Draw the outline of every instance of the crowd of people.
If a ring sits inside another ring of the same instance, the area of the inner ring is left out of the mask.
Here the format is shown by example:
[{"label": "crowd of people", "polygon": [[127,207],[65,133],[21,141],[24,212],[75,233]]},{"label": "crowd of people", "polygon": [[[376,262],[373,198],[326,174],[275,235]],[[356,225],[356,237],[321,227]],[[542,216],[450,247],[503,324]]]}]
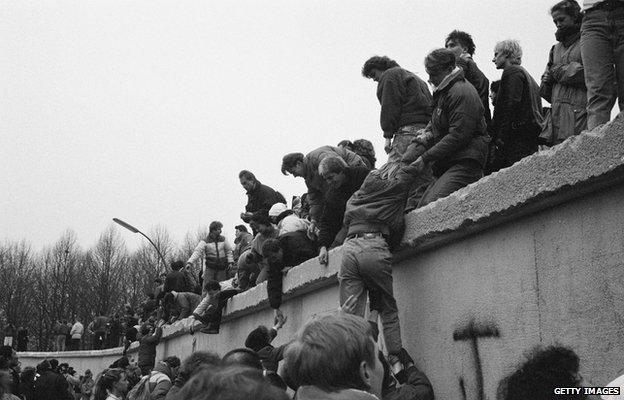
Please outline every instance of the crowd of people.
[{"label": "crowd of people", "polygon": [[[254,393],[260,398],[279,398],[288,383],[300,399],[344,398],[434,398],[431,385],[403,347],[397,303],[393,295],[392,253],[401,243],[405,213],[427,205],[538,151],[541,146],[551,146],[609,121],[616,97],[622,107],[624,56],[620,34],[624,21],[624,0],[584,0],[582,9],[575,0],[562,0],[549,9],[557,31],[544,73],[537,82],[522,66],[522,49],[517,40],[503,40],[495,45],[492,62],[503,75],[491,83],[473,60],[476,46],[470,34],[456,29],[444,39],[444,47],[431,51],[423,60],[432,92],[425,81],[387,56],[373,56],[364,63],[361,74],[377,83],[377,97],[381,106],[380,119],[388,161],[377,169],[375,149],[369,140],[363,139],[319,147],[306,154],[295,152],[283,156],[281,173],[304,179],[308,192],[292,201],[290,209],[283,194],[264,184],[249,170],[241,170],[238,178],[249,199],[240,219],[251,227],[236,225],[233,246],[222,234],[222,222],[211,222],[207,237],[200,241],[188,259],[171,262],[171,269],[157,280],[158,286],[136,313],[128,305],[122,315],[98,316],[87,327],[95,349],[140,343],[137,367],[146,378],[138,382],[127,366],[109,368],[99,376],[93,389],[94,399],[120,399],[130,386],[153,392],[169,386],[180,393],[170,397],[171,393],[156,398],[215,398],[223,391]],[[192,331],[218,335],[222,311],[229,298],[265,281],[276,324],[274,331],[261,327],[248,338],[247,349],[220,357],[211,353],[196,353],[183,363],[171,358],[155,363],[156,347],[165,324],[190,317]],[[293,267],[316,256],[322,265],[329,264],[330,248],[343,246],[338,259],[340,304],[354,316],[326,316],[306,325],[285,351],[269,344],[286,317],[281,310],[283,277]],[[80,322],[57,321],[55,350],[79,349],[84,329]],[[575,375],[579,361],[572,351],[557,348],[540,351],[535,358],[561,364],[561,376]],[[506,398],[513,398],[528,381],[510,376],[501,386]],[[388,355],[380,354],[369,332],[380,320]],[[285,356],[285,377],[276,376],[278,360]],[[61,370],[43,365],[37,375],[51,375]],[[345,397],[329,395],[338,391],[350,391]],[[543,109],[542,98],[552,105]],[[530,368],[540,368],[535,359]]]}]

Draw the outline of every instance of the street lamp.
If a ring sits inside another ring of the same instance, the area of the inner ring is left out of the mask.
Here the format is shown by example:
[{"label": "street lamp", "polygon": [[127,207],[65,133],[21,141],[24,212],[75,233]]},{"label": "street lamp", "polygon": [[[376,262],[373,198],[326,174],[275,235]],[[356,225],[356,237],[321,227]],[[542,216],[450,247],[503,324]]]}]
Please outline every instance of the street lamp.
[{"label": "street lamp", "polygon": [[159,249],[149,237],[139,230],[131,225],[117,218],[113,218],[113,221],[133,233],[138,233],[145,237],[149,242],[155,249],[158,255],[162,261],[163,265],[166,269],[166,262],[164,258],[160,252]]}]

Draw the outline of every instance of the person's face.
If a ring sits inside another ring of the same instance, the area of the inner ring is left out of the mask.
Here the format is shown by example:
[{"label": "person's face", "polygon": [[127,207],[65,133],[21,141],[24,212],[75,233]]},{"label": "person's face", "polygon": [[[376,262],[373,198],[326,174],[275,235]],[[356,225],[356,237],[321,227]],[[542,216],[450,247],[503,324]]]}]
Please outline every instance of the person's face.
[{"label": "person's face", "polygon": [[503,54],[503,53],[500,49],[496,48],[495,47],[494,56],[492,60],[492,61],[495,65],[497,70],[498,69],[504,69],[507,64],[507,59],[508,61],[507,55]]},{"label": "person's face", "polygon": [[277,264],[281,262],[283,257],[283,252],[280,248],[277,252],[268,252],[266,255],[267,261],[271,264]]},{"label": "person's face", "polygon": [[210,231],[210,232],[213,237],[217,237],[221,235],[222,231],[222,228],[217,228]]},{"label": "person's face", "polygon": [[13,367],[17,366],[19,362],[17,354],[18,353],[14,350],[13,349],[11,356],[11,361],[10,365]]},{"label": "person's face", "polygon": [[292,168],[292,170],[290,171],[294,177],[302,177],[304,172],[303,162],[297,162]]},{"label": "person's face", "polygon": [[257,227],[258,231],[263,234],[270,234],[273,230],[272,225],[270,224],[267,225],[263,224],[258,224]]},{"label": "person's face", "polygon": [[371,72],[371,77],[375,82],[379,82],[382,74],[384,72],[377,69],[372,69]]},{"label": "person's face", "polygon": [[440,84],[452,71],[451,69],[438,71],[432,71],[428,69],[426,69],[427,72],[429,76],[429,83],[435,87],[439,86]]},{"label": "person's face", "polygon": [[460,43],[452,39],[451,39],[447,41],[445,45],[446,49],[451,50],[458,58],[463,52],[464,54],[465,50],[461,45]]},{"label": "person's face", "polygon": [[497,93],[491,90],[489,96],[491,100],[492,105],[495,106]]},{"label": "person's face", "polygon": [[243,188],[248,192],[252,190],[254,186],[254,181],[246,177],[242,177],[241,179],[240,177],[240,182]]},{"label": "person's face", "polygon": [[337,173],[332,172],[328,173],[323,176],[324,179],[330,187],[335,188],[342,186],[346,179],[346,174],[345,176],[344,170],[343,172]]},{"label": "person's face", "polygon": [[553,21],[557,28],[558,29],[560,29],[566,27],[574,26],[576,24],[575,23],[572,17],[564,12],[560,10],[558,10],[552,13],[552,17]]},{"label": "person's face", "polygon": [[237,229],[235,231],[235,237],[238,238],[241,236],[242,233],[243,232]]}]

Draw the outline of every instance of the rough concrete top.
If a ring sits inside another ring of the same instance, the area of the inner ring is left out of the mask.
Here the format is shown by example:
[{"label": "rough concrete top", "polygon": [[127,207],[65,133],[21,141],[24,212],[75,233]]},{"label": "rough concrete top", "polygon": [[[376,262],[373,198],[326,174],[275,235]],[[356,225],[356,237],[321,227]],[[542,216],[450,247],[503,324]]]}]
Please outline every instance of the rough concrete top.
[{"label": "rough concrete top", "polygon": [[[410,255],[458,238],[554,205],[596,190],[624,179],[624,117],[620,116],[603,128],[574,137],[557,146],[526,158],[510,167],[486,177],[444,198],[412,212],[406,216],[406,232],[403,240],[404,248],[394,256],[399,260]],[[330,250],[328,267],[320,265],[316,259],[309,260],[289,271],[283,282],[284,300],[335,283],[339,265],[341,248]],[[236,318],[268,306],[266,282],[232,298],[226,307],[224,319]],[[188,331],[189,321],[181,321],[165,329],[164,335],[179,335]]]}]

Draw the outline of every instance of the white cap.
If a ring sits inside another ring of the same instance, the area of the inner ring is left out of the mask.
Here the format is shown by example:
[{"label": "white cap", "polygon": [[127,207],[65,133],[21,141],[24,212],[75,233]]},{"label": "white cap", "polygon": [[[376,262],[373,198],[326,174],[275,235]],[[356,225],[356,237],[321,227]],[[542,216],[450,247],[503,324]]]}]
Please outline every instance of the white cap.
[{"label": "white cap", "polygon": [[282,213],[288,210],[287,205],[283,203],[275,203],[270,209],[268,213],[269,217],[276,217],[280,215]]}]

